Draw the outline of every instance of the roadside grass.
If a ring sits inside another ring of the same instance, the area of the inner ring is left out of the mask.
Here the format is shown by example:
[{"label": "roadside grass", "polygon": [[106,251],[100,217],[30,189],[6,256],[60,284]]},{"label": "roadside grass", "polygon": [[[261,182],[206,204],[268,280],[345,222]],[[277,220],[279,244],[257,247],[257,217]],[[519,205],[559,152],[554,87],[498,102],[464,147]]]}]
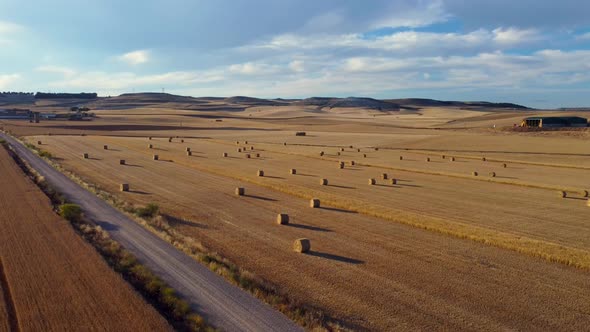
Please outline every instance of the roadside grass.
[{"label": "roadside grass", "polygon": [[208,325],[202,317],[194,312],[188,303],[178,295],[174,289],[170,287],[141,263],[128,251],[117,242],[111,239],[107,232],[84,217],[83,211],[80,206],[67,202],[62,195],[52,188],[40,174],[23,160],[13,151],[8,149],[10,154],[25,173],[49,198],[58,214],[69,222],[76,231],[80,235],[97,250],[109,265],[124,277],[143,297],[147,301],[159,311],[177,331],[192,331],[196,332],[205,331],[209,332],[216,330]]},{"label": "roadside grass", "polygon": [[144,207],[137,208],[135,209],[135,213],[138,217],[146,219],[152,218],[156,216],[158,214],[159,210],[159,206],[153,203],[149,203]]}]

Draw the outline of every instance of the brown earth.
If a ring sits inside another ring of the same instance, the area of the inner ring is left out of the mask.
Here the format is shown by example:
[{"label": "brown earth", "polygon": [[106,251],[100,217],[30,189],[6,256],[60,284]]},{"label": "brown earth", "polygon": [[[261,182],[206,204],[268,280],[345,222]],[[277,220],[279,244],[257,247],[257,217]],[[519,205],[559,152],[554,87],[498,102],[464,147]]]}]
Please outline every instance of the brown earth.
[{"label": "brown earth", "polygon": [[[0,226],[0,252],[3,276],[0,311],[0,331],[6,330],[6,322],[17,322],[20,331],[49,331],[84,330],[139,331],[172,330],[166,321],[129,286],[121,277],[111,270],[94,249],[80,238],[66,221],[60,218],[52,211],[49,200],[31,181],[27,179],[3,147],[0,151]],[[6,298],[9,291],[16,317],[8,318]]]}]

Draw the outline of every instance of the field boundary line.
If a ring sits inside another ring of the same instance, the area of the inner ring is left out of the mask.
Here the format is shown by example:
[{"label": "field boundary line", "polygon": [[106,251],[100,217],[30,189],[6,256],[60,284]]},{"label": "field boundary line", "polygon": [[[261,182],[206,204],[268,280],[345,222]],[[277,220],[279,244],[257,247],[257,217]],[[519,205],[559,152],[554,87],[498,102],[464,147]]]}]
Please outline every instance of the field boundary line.
[{"label": "field boundary line", "polygon": [[[533,188],[545,190],[574,192],[583,193],[585,189],[571,187],[567,187],[538,184],[522,181],[512,181],[495,178],[489,178],[481,176],[475,176],[464,174],[445,172],[441,172],[400,167],[377,164],[371,164],[359,162],[355,162],[359,166],[387,169],[412,173],[459,178],[476,181],[493,183],[516,186]],[[265,151],[287,155],[299,156],[314,159],[326,161],[335,161],[347,159],[346,156],[340,156],[343,158],[320,157],[298,153],[292,152],[286,152],[274,150],[261,150]],[[264,144],[273,144],[271,143],[261,143]],[[494,161],[496,160],[488,159],[490,161]]]},{"label": "field boundary line", "polygon": [[15,304],[14,299],[11,292],[3,262],[0,257],[0,286],[3,292],[8,318],[10,331],[15,332],[21,332],[20,326],[18,321],[18,317]]},{"label": "field boundary line", "polygon": [[[565,164],[557,164],[536,162],[528,161],[524,161],[509,159],[500,159],[492,157],[493,158],[486,157],[486,161],[491,162],[509,163],[516,164],[521,164],[535,166],[539,166],[557,168],[565,168],[585,170],[590,170],[590,167],[586,166],[571,165]],[[417,154],[426,155],[446,156],[466,159],[475,160],[480,160],[483,156],[468,155],[456,154],[452,154],[436,152],[434,150],[422,149],[389,148],[381,148],[384,150],[399,151],[403,151]],[[482,151],[482,154],[487,153],[484,151]],[[487,152],[489,153],[498,153],[496,152]],[[432,153],[426,152],[428,151],[432,151]]]}]

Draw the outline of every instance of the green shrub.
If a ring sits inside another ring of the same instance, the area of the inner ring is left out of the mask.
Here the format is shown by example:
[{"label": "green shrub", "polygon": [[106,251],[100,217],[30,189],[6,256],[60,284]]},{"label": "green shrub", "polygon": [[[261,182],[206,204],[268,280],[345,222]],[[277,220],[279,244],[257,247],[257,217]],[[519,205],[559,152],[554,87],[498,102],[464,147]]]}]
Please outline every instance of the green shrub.
[{"label": "green shrub", "polygon": [[178,320],[182,319],[189,313],[191,309],[189,304],[185,301],[177,298],[173,305],[172,310],[174,317]]},{"label": "green shrub", "polygon": [[159,210],[159,206],[158,205],[153,203],[148,203],[145,207],[136,209],[135,213],[138,217],[146,219],[150,219],[154,217],[158,214]]},{"label": "green shrub", "polygon": [[52,154],[50,152],[44,151],[40,151],[39,154],[40,157],[44,157],[49,159],[53,158]]},{"label": "green shrub", "polygon": [[149,280],[145,285],[145,288],[151,295],[156,297],[159,296],[161,289],[166,286],[165,285],[162,280],[154,276],[154,277]]},{"label": "green shrub", "polygon": [[65,219],[71,222],[77,222],[81,221],[82,214],[82,210],[79,205],[73,204],[68,204],[70,203],[66,204],[63,204],[59,206],[59,214]]}]

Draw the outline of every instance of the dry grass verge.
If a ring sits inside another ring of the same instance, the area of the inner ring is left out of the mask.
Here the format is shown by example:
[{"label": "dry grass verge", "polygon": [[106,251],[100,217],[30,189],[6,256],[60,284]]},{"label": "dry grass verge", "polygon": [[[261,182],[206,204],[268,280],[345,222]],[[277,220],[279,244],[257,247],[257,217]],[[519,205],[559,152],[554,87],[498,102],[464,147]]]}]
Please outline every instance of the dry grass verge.
[{"label": "dry grass verge", "polygon": [[[178,331],[215,331],[204,320],[204,319],[193,311],[188,303],[179,296],[174,289],[170,287],[147,268],[138,262],[134,256],[115,241],[99,226],[84,218],[83,211],[78,205],[67,203],[61,194],[54,190],[40,174],[11,150],[11,155],[23,170],[49,198],[60,216],[69,221],[73,228],[89,243],[97,250],[109,265],[122,276]],[[157,213],[157,206],[154,212],[153,206],[148,206],[140,212],[148,216],[152,213]]]}]

